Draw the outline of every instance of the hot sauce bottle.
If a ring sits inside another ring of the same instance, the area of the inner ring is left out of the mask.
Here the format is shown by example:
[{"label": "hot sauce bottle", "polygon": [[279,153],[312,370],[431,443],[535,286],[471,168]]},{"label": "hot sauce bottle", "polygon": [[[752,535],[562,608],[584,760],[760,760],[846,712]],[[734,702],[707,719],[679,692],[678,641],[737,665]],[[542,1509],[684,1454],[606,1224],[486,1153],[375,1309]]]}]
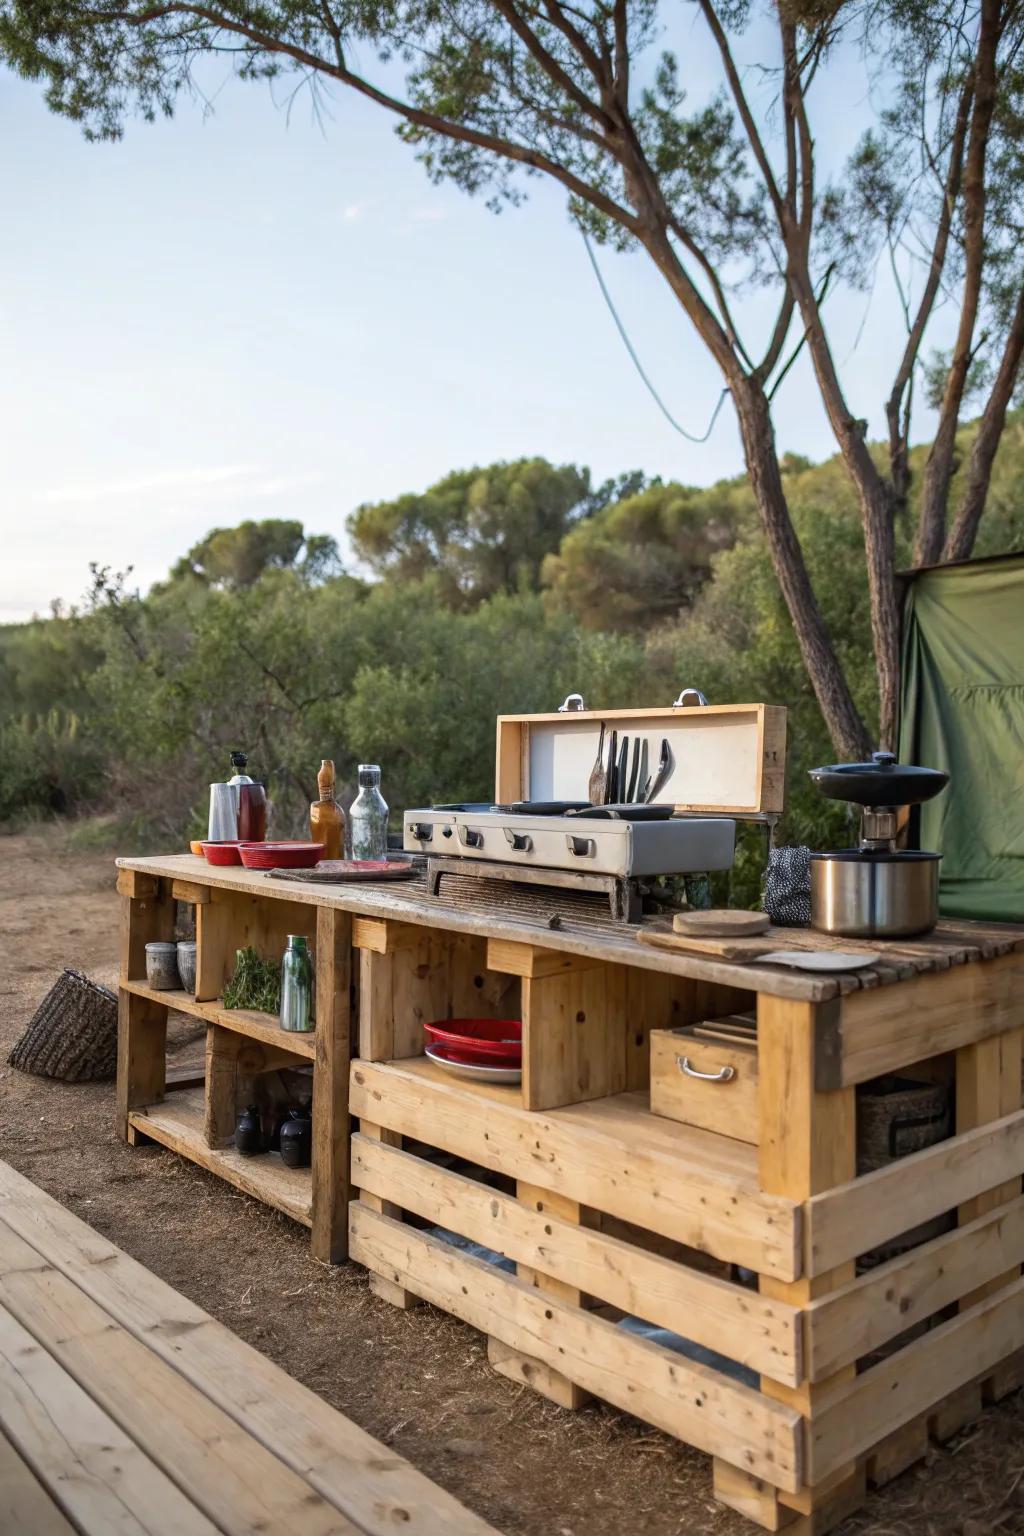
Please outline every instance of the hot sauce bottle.
[{"label": "hot sauce bottle", "polygon": [[336,776],[334,761],[324,759],[317,777],[319,798],[310,804],[310,840],[325,844],[325,859],[341,859],[344,844],[345,816],[336,799]]}]

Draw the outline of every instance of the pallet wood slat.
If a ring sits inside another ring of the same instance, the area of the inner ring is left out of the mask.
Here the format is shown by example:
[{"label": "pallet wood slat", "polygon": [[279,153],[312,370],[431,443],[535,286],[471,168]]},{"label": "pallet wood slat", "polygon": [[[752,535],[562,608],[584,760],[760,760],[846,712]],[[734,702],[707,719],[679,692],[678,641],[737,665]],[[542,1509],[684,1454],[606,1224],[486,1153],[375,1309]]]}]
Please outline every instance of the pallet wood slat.
[{"label": "pallet wood slat", "polygon": [[658,1255],[642,1251],[630,1243],[546,1213],[531,1212],[521,1200],[494,1191],[479,1182],[358,1135],[353,1139],[353,1178],[359,1189],[391,1202],[391,1214],[400,1207],[540,1271],[560,1284],[573,1287],[719,1352],[727,1339],[733,1358],[755,1370],[767,1370],[796,1385],[801,1378],[799,1311]]},{"label": "pallet wood slat", "polygon": [[1024,1170],[1024,1111],[1020,1110],[940,1143],[808,1199],[804,1212],[805,1264],[810,1275],[820,1274],[1011,1180],[1018,1180]]},{"label": "pallet wood slat", "polygon": [[799,1209],[796,1202],[758,1191],[750,1147],[649,1115],[645,1096],[629,1094],[542,1114],[525,1111],[496,1088],[484,1094],[455,1085],[428,1062],[412,1061],[386,1068],[359,1060],[353,1064],[350,1102],[353,1114],[516,1178],[522,1178],[720,1257],[790,1279],[798,1272]]},{"label": "pallet wood slat", "polygon": [[808,1474],[815,1478],[824,1477],[852,1456],[868,1451],[873,1445],[998,1363],[1008,1355],[1024,1347],[1024,1277],[918,1339],[862,1375],[834,1396],[809,1428]]},{"label": "pallet wood slat", "polygon": [[[495,1536],[490,1527],[407,1462],[316,1395],[6,1165],[0,1162],[0,1230],[14,1234],[33,1250],[33,1260],[24,1255],[26,1272],[49,1266],[104,1312],[109,1327],[122,1329],[227,1415],[367,1536],[392,1536],[399,1528],[413,1536],[435,1536],[441,1529],[455,1536]],[[198,1521],[176,1532],[174,1536],[201,1536],[204,1528]],[[116,1526],[86,1525],[89,1536],[104,1536]]]},{"label": "pallet wood slat", "polygon": [[141,982],[121,982],[122,990],[134,996],[147,999],[155,1005],[181,1012],[289,1052],[297,1057],[313,1060],[315,1053],[314,1034],[301,1034],[283,1030],[274,1015],[258,1011],[225,1008],[219,996],[213,1000],[199,1001],[182,990],[156,990]]},{"label": "pallet wood slat", "polygon": [[968,1294],[975,1285],[990,1281],[1024,1262],[1024,1198],[981,1215],[973,1221],[894,1258],[827,1295],[809,1303],[805,1315],[808,1375],[815,1382],[866,1355]]},{"label": "pallet wood slat", "polygon": [[390,1277],[396,1276],[427,1300],[528,1355],[560,1359],[569,1378],[596,1395],[715,1455],[728,1451],[752,1471],[788,1488],[800,1486],[800,1416],[716,1372],[691,1362],[647,1340],[628,1335],[608,1321],[547,1296],[490,1265],[453,1250],[447,1244],[354,1203],[351,1215],[351,1252],[361,1262]]},{"label": "pallet wood slat", "polygon": [[843,1000],[836,1028],[838,1037],[823,1060],[817,1086],[823,1090],[847,1087],[909,1066],[919,1060],[979,1042],[1000,1033],[1024,1027],[1024,955],[1013,951],[976,964],[967,964],[947,973],[921,974],[902,985],[853,994]]}]

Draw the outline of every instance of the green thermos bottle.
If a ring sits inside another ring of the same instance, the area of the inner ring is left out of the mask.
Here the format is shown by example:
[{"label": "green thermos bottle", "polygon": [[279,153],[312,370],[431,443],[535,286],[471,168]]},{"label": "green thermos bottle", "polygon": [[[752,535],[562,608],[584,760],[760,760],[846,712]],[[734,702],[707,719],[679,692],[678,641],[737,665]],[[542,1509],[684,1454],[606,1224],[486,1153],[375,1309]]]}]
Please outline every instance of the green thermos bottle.
[{"label": "green thermos bottle", "polygon": [[280,1025],[285,1031],[306,1032],[314,1030],[313,987],[312,962],[306,938],[301,935],[289,935],[287,948],[282,959],[280,1005]]}]

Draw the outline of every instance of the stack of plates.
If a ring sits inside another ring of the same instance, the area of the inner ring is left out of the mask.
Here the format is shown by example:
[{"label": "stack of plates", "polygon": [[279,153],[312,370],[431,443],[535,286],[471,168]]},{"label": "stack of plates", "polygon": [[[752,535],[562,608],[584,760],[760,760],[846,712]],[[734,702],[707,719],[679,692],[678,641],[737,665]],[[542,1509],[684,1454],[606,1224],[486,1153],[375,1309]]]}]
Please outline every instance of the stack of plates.
[{"label": "stack of plates", "polygon": [[520,1020],[457,1019],[425,1024],[424,1031],[428,1040],[425,1051],[428,1057],[453,1075],[494,1084],[518,1084],[522,1077],[522,1024]]}]

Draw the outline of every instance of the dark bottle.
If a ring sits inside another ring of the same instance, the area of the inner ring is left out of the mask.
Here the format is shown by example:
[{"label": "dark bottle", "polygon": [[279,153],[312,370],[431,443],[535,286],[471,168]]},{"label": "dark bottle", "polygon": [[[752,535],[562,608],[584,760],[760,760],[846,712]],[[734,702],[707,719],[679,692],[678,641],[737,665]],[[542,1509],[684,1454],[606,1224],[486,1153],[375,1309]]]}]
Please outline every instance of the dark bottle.
[{"label": "dark bottle", "polygon": [[292,1109],[289,1118],[282,1124],[280,1132],[280,1154],[283,1163],[292,1168],[309,1167],[311,1160],[312,1126],[309,1111],[305,1109]]},{"label": "dark bottle", "polygon": [[262,1129],[259,1108],[255,1105],[250,1105],[238,1119],[234,1135],[234,1147],[242,1156],[253,1156],[263,1151]]}]

